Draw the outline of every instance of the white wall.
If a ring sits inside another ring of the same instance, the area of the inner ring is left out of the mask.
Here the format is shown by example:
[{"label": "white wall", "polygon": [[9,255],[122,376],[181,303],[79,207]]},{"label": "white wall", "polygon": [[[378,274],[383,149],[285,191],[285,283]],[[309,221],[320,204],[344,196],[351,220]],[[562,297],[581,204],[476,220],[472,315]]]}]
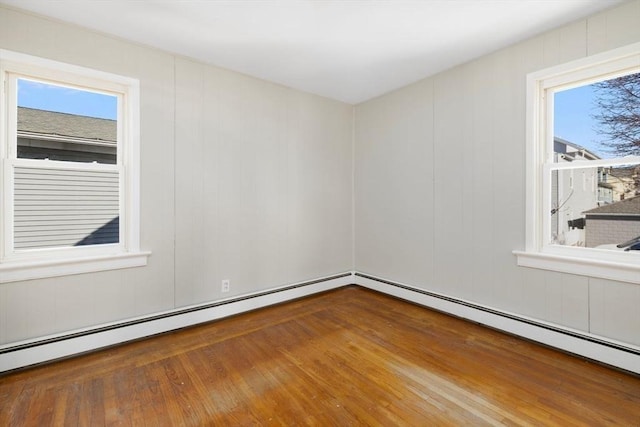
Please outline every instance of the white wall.
[{"label": "white wall", "polygon": [[356,107],[355,194],[352,190],[352,106],[299,92],[71,26],[0,7],[0,47],[141,79],[142,110],[141,247],[153,251],[148,267],[0,285],[0,345],[222,298],[220,279],[231,279],[232,296],[352,270],[351,197],[355,204],[355,267],[358,271],[630,343],[640,345],[640,286],[517,267],[512,249],[524,249],[524,169],[525,75],[529,72],[640,40],[640,1],[636,1],[481,58]]},{"label": "white wall", "polygon": [[517,267],[512,250],[525,247],[525,79],[527,73],[603,51],[640,41],[640,1],[633,1],[588,19],[574,23],[452,69],[356,107],[355,177],[355,263],[357,271],[496,308],[640,346],[640,286],[636,285]]},{"label": "white wall", "polygon": [[0,7],[0,48],[138,78],[141,83],[141,249],[153,251],[146,267],[31,281],[0,284],[0,344],[6,344],[222,298],[219,280],[231,279],[231,291],[225,298],[352,270],[352,106],[303,93],[61,23]]},{"label": "white wall", "polygon": [[184,59],[176,59],[176,136],[175,157],[176,179],[176,306],[220,298],[220,281],[230,278],[233,293],[240,294],[351,270],[351,191],[353,107]]}]

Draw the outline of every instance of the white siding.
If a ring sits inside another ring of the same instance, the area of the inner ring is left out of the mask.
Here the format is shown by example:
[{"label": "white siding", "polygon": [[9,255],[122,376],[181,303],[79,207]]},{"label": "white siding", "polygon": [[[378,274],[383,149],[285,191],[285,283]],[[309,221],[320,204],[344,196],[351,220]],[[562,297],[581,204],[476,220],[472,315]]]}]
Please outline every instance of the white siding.
[{"label": "white siding", "polygon": [[115,243],[119,241],[117,224],[119,213],[119,173],[115,171],[95,171],[16,167],[14,174],[14,246],[15,250],[54,247],[73,246],[84,243],[91,238],[93,243]]}]

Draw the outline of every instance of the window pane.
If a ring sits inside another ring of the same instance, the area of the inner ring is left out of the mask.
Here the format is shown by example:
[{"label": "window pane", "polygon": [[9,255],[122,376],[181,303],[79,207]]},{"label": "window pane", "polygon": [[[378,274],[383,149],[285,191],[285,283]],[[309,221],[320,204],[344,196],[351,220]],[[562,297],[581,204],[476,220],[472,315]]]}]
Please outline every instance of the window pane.
[{"label": "window pane", "polygon": [[624,250],[615,246],[640,235],[640,166],[636,164],[610,167],[579,168],[556,170],[551,171],[551,200],[550,243],[559,245]]},{"label": "window pane", "polygon": [[79,246],[119,242],[119,173],[115,171],[90,171],[16,167],[14,179],[15,184],[14,221],[14,246],[16,250]]},{"label": "window pane", "polygon": [[117,163],[117,120],[118,98],[115,96],[25,79],[18,79],[17,144],[17,158],[24,158],[57,160],[62,161],[111,164]]},{"label": "window pane", "polygon": [[554,162],[560,164],[573,164],[575,168],[552,171],[550,238],[552,244],[623,250],[627,247],[640,251],[640,242],[637,247],[629,242],[640,235],[640,169],[637,164],[588,168],[582,167],[585,162],[601,159],[621,159],[625,156],[640,155],[640,72],[554,93],[554,137],[553,142]]},{"label": "window pane", "polygon": [[640,155],[640,72],[554,93],[554,150],[556,161],[570,161],[578,158],[585,159],[600,158],[604,159],[621,157],[628,155]]}]

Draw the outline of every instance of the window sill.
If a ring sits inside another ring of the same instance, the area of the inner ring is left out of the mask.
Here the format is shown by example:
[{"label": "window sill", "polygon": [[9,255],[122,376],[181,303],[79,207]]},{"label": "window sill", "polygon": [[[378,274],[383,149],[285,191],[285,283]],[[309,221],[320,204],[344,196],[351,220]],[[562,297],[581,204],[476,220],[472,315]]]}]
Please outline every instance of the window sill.
[{"label": "window sill", "polygon": [[636,263],[627,263],[614,261],[575,257],[553,254],[537,252],[513,251],[517,258],[517,263],[519,266],[528,267],[597,278],[640,284],[640,264]]},{"label": "window sill", "polygon": [[113,255],[109,255],[95,256],[83,258],[61,259],[41,261],[17,261],[0,264],[0,283],[4,283],[28,280],[63,276],[144,266],[147,264],[147,260],[151,252],[136,252]]}]

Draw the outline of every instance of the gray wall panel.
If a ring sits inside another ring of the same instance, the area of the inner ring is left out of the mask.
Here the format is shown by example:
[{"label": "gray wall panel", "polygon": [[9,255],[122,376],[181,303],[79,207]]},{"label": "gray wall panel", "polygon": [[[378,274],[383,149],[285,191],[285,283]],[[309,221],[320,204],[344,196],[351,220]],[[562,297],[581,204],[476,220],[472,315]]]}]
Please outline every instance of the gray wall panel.
[{"label": "gray wall panel", "polygon": [[[517,267],[513,251],[525,248],[525,172],[526,74],[531,72],[613,48],[640,41],[640,1],[636,0],[480,58],[360,105],[356,106],[355,179],[356,269],[362,272],[526,316],[636,344],[640,331],[636,321],[640,300],[636,285],[624,285],[585,277]],[[421,120],[410,120],[408,113],[418,109],[434,114]],[[415,152],[428,153],[417,165]],[[404,250],[410,250],[413,254],[405,257]],[[407,169],[411,170],[411,179],[407,179]]]}]

